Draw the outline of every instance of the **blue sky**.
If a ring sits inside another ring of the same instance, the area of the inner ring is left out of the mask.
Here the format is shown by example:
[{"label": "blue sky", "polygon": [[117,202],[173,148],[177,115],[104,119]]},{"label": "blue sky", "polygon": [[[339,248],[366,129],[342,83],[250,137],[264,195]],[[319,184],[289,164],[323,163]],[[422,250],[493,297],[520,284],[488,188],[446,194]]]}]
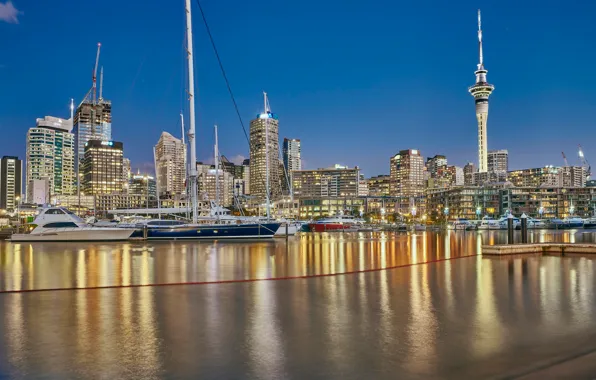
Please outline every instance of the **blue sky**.
[{"label": "blue sky", "polygon": [[[510,149],[510,168],[562,165],[561,151],[565,151],[571,163],[577,163],[577,144],[582,143],[587,157],[596,163],[596,130],[593,119],[596,108],[596,75],[594,71],[596,30],[596,1],[441,1],[409,2],[332,0],[291,2],[268,0],[202,0],[204,7],[246,125],[262,106],[262,91],[268,91],[272,108],[280,117],[280,137],[301,138],[304,162],[308,168],[325,167],[336,163],[361,166],[367,176],[389,172],[388,158],[401,149],[418,148],[426,156],[445,154],[453,165],[477,160],[477,130],[473,100],[466,88],[474,83],[477,60],[476,11],[482,8],[485,65],[495,90],[491,98],[488,126],[488,149]],[[163,129],[179,136],[178,113],[188,108],[184,99],[184,0],[103,1],[78,1],[0,0],[0,155],[25,155],[25,134],[39,116],[69,117],[69,98],[80,101],[90,87],[97,42],[102,42],[101,64],[104,68],[104,96],[113,102],[113,138],[123,142],[133,167],[148,167],[152,161],[152,148]],[[220,126],[220,151],[228,157],[248,156],[248,146],[230,100],[199,13],[193,0],[198,108],[198,158],[212,157],[213,123]]]}]

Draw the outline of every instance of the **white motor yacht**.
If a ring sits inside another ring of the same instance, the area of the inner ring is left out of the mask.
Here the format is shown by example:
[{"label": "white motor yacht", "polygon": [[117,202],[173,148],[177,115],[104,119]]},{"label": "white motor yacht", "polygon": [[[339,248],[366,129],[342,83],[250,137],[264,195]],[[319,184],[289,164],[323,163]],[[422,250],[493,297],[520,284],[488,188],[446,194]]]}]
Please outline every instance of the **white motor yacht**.
[{"label": "white motor yacht", "polygon": [[499,222],[493,218],[488,216],[484,216],[478,226],[478,230],[499,230],[500,228]]},{"label": "white motor yacht", "polygon": [[41,242],[60,241],[64,242],[75,241],[120,241],[129,239],[135,230],[131,228],[105,227],[97,227],[87,224],[83,220],[67,209],[62,207],[50,207],[42,210],[32,224],[36,226],[29,233],[21,234],[13,234],[10,239],[12,242]]}]

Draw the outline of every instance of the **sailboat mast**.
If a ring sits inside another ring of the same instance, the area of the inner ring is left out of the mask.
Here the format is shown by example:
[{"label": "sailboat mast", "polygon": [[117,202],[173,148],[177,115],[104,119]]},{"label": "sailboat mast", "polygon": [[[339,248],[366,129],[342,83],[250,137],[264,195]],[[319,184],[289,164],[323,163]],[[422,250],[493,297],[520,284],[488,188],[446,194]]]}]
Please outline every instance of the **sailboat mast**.
[{"label": "sailboat mast", "polygon": [[188,71],[188,84],[189,106],[189,119],[190,117],[188,136],[188,141],[190,148],[190,160],[189,164],[190,168],[189,175],[189,188],[192,211],[192,222],[197,224],[197,182],[196,159],[195,123],[195,109],[194,86],[194,72],[193,49],[192,26],[191,4],[191,0],[185,0],[186,8],[187,45]]},{"label": "sailboat mast", "polygon": [[265,148],[266,170],[266,212],[267,220],[271,219],[270,218],[270,173],[269,150],[269,114],[267,94],[266,92],[263,92],[264,98],[264,113],[266,114],[265,123]]},{"label": "sailboat mast", "polygon": [[216,216],[218,223],[220,218],[219,212],[220,214],[219,199],[219,162],[218,139],[218,129],[217,125],[214,126],[215,134],[214,156],[215,170],[215,187],[216,195],[215,193],[216,212]]}]

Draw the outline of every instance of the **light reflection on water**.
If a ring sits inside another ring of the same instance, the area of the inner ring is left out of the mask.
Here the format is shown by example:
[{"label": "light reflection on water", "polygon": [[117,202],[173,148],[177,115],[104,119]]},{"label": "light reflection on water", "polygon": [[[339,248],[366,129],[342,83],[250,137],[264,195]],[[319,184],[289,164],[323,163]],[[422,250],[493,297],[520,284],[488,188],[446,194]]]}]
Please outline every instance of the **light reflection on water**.
[{"label": "light reflection on water", "polygon": [[[478,256],[384,271],[333,277],[233,284],[0,294],[0,377],[27,378],[42,374],[51,378],[202,378],[310,378],[480,378],[502,374],[515,374],[563,354],[570,355],[596,347],[595,294],[594,262],[591,258],[519,257],[491,259]],[[5,290],[223,280],[332,273],[393,266],[475,254],[483,240],[502,241],[503,233],[427,233],[404,235],[323,234],[291,239],[287,247],[284,240],[245,244],[216,242],[170,243],[0,245],[0,284]],[[540,239],[572,239],[568,233],[555,235],[533,234]]]}]

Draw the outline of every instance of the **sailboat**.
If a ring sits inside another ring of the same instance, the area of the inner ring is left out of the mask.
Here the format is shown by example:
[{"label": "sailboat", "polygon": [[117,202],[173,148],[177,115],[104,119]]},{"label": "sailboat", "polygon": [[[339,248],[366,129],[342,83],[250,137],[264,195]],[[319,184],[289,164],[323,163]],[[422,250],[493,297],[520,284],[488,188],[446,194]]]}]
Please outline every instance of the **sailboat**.
[{"label": "sailboat", "polygon": [[218,217],[215,221],[209,219],[200,221],[198,213],[197,184],[196,153],[195,128],[194,70],[193,53],[192,24],[191,1],[185,0],[187,36],[188,72],[189,119],[188,142],[190,149],[190,172],[188,177],[192,219],[191,223],[175,220],[149,220],[139,226],[133,237],[144,237],[150,240],[159,239],[173,240],[180,239],[251,239],[272,238],[280,226],[280,223],[267,220],[266,222],[244,223],[239,219],[234,223],[227,223]]}]

